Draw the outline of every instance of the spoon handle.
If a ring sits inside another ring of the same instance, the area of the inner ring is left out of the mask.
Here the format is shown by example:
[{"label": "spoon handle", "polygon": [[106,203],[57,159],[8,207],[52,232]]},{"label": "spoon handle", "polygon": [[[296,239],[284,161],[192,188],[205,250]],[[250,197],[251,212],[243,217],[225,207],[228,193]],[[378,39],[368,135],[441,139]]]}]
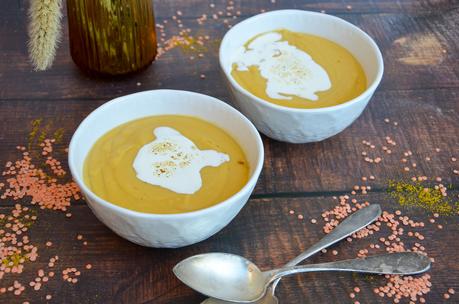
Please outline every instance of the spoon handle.
[{"label": "spoon handle", "polygon": [[407,275],[418,274],[427,271],[430,267],[431,261],[427,256],[413,252],[401,252],[372,256],[361,259],[352,259],[326,263],[297,266],[286,267],[265,272],[268,277],[272,277],[268,280],[271,282],[281,277],[298,273],[309,272],[332,271],[357,272],[379,274],[388,274]]},{"label": "spoon handle", "polygon": [[361,209],[352,214],[343,221],[334,229],[328,234],[323,237],[323,238],[301,254],[287,263],[285,266],[294,266],[311,256],[339,241],[345,238],[368,225],[377,219],[381,214],[381,207],[377,204],[373,204]]},{"label": "spoon handle", "polygon": [[[302,253],[287,263],[285,266],[295,266],[311,256],[351,235],[357,231],[365,227],[377,219],[382,214],[381,208],[379,204],[372,204],[353,213],[344,220],[334,229],[330,233],[326,235],[319,241]],[[274,294],[275,289],[280,279],[279,277],[272,285],[272,294]]]}]

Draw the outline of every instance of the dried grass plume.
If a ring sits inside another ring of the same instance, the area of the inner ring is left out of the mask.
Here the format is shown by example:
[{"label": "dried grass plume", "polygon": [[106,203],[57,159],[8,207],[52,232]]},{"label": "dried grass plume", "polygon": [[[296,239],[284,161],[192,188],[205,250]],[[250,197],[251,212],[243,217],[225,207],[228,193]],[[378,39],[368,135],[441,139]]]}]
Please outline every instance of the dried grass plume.
[{"label": "dried grass plume", "polygon": [[29,41],[28,46],[30,59],[33,65],[35,70],[46,70],[52,65],[61,35],[62,4],[62,0],[30,0],[29,17]]}]

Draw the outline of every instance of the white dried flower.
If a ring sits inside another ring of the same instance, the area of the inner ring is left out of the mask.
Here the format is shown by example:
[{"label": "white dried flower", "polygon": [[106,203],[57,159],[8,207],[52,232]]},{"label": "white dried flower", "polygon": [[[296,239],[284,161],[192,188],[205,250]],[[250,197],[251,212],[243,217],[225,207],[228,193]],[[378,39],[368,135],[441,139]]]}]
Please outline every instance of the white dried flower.
[{"label": "white dried flower", "polygon": [[28,46],[30,59],[33,65],[35,70],[45,70],[51,67],[55,56],[56,51],[61,35],[62,4],[62,0],[30,0],[29,17],[29,42]]}]

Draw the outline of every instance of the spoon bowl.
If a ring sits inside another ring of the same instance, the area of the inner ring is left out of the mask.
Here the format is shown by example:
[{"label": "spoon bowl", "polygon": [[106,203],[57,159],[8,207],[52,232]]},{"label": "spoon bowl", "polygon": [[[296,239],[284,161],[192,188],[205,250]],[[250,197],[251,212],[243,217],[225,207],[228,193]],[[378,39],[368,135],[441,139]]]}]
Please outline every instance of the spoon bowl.
[{"label": "spoon bowl", "polygon": [[252,262],[242,257],[236,255],[225,253],[209,253],[192,256],[182,261],[175,266],[173,270],[175,275],[184,283],[190,287],[209,296],[224,300],[230,299],[235,302],[242,302],[247,300],[247,298],[254,299],[258,298],[265,293],[266,285],[266,278],[264,273]]}]

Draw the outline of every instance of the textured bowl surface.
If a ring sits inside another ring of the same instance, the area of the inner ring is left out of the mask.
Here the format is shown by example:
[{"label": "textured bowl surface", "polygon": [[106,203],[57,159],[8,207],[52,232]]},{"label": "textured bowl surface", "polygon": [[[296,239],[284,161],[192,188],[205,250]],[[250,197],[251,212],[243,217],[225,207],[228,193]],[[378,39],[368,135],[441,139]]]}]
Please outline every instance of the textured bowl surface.
[{"label": "textured bowl surface", "polygon": [[[207,239],[227,225],[238,213],[245,204],[254,188],[262,168],[264,155],[262,142],[259,134],[251,122],[235,109],[223,102],[212,97],[192,92],[171,90],[155,90],[142,92],[117,98],[103,105],[91,113],[80,125],[72,137],[69,149],[69,164],[72,175],[84,194],[88,204],[98,219],[120,236],[140,245],[152,247],[165,247],[172,248],[186,246]],[[141,117],[166,114],[189,115],[206,120],[222,128],[235,138],[244,150],[250,166],[250,178],[246,185],[237,193],[223,202],[205,209],[187,213],[175,214],[152,214],[138,212],[120,207],[102,199],[93,193],[83,182],[83,166],[85,158],[96,140],[108,131],[121,124]]]},{"label": "textured bowl surface", "polygon": [[[351,124],[362,113],[380,82],[383,74],[383,61],[381,53],[375,42],[364,32],[355,26],[339,18],[320,13],[298,10],[279,10],[257,15],[245,20],[234,26],[227,32],[221,44],[219,55],[221,69],[226,77],[227,83],[234,96],[234,104],[253,122],[260,132],[274,139],[294,143],[303,143],[320,141],[339,133]],[[345,103],[335,106],[316,109],[302,109],[280,106],[263,100],[247,91],[238,84],[231,75],[231,69],[232,57],[236,50],[257,34],[274,30],[283,28],[298,32],[302,32],[317,35],[333,41],[348,49],[357,59],[363,67],[367,78],[367,90],[357,97]]]}]

